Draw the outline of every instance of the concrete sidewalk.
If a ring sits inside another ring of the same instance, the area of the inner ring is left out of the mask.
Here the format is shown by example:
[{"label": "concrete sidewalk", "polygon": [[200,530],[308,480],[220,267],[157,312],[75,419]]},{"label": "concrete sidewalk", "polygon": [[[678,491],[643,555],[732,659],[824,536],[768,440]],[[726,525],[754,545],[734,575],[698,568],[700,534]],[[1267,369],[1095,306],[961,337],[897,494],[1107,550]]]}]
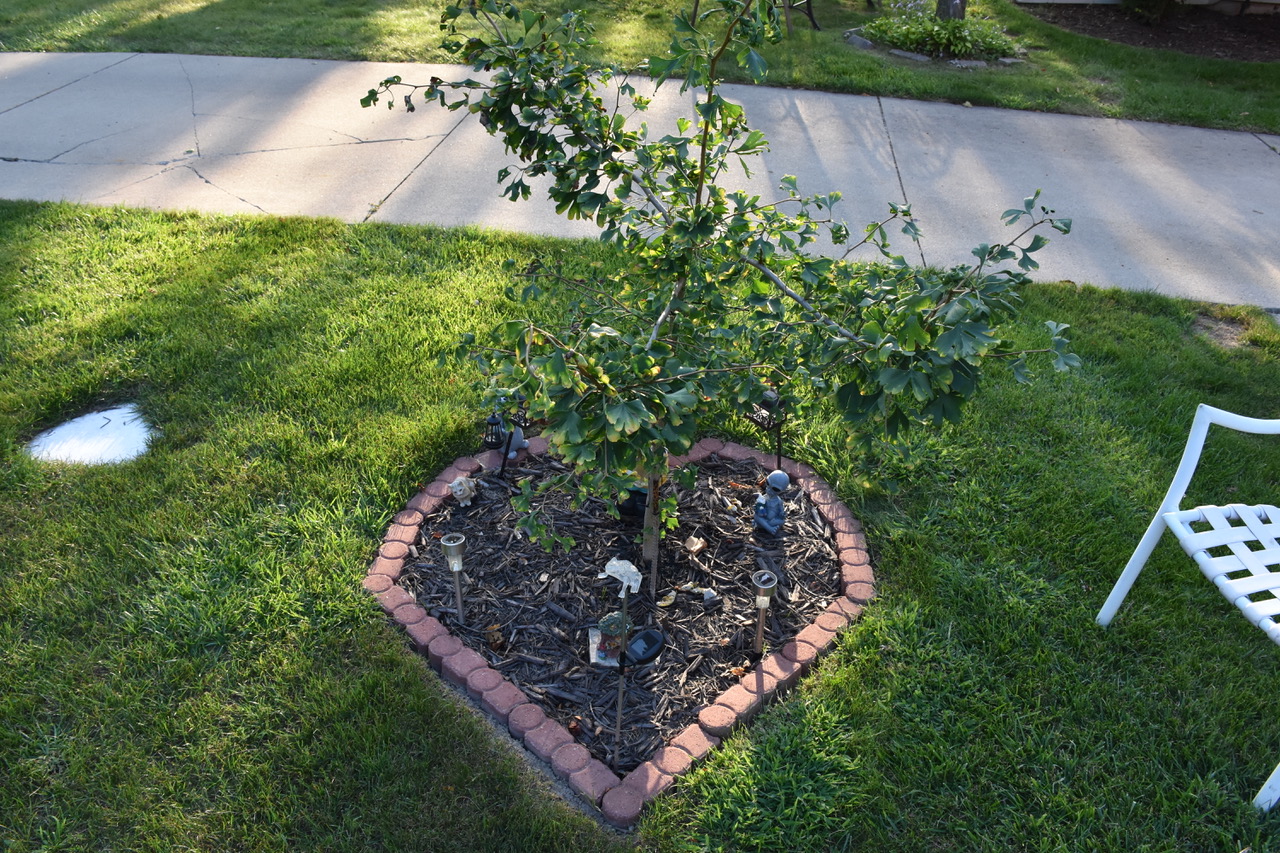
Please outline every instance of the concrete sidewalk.
[{"label": "concrete sidewalk", "polygon": [[[0,53],[0,197],[214,212],[335,217],[350,222],[470,224],[549,235],[593,236],[594,228],[560,219],[543,199],[514,205],[500,196],[495,172],[512,161],[471,116],[438,109],[361,109],[358,100],[369,88],[394,73],[411,82],[458,73],[441,66],[169,55]],[[941,266],[968,261],[972,246],[1009,237],[998,216],[1038,187],[1043,202],[1074,221],[1074,231],[1042,252],[1040,277],[1151,291],[1215,302],[1280,307],[1280,137],[1163,125],[735,85],[725,93],[745,105],[751,124],[765,132],[773,147],[749,185],[768,199],[782,175],[797,174],[802,193],[843,192],[842,215],[854,229],[885,214],[887,201],[910,202],[924,230],[926,260]],[[656,100],[648,121],[660,126],[691,112],[689,100],[670,87]]]}]

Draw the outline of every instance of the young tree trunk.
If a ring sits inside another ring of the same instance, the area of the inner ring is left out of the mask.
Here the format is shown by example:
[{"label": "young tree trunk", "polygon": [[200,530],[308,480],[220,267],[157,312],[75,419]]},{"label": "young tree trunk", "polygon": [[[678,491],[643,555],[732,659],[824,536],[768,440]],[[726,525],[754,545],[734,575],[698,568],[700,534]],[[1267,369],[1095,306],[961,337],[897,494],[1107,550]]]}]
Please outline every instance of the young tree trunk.
[{"label": "young tree trunk", "polygon": [[965,18],[966,12],[967,0],[937,0],[936,5],[936,17],[940,20],[961,20]]},{"label": "young tree trunk", "polygon": [[648,497],[646,503],[643,526],[642,559],[650,571],[650,596],[656,600],[659,563],[660,530],[659,491],[663,477],[649,473],[647,479]]}]

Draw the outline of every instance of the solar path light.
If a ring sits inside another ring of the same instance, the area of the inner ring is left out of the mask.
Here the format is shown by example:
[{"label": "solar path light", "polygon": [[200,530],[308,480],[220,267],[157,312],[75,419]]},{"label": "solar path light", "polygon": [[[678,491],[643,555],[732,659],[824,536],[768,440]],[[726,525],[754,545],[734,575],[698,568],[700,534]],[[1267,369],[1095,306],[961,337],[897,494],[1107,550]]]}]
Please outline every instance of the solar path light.
[{"label": "solar path light", "polygon": [[454,579],[456,606],[459,624],[465,624],[465,614],[463,601],[461,580],[463,565],[463,556],[465,545],[465,537],[458,533],[450,533],[443,536],[440,541],[449,569],[453,574]]},{"label": "solar path light", "polygon": [[756,631],[753,648],[757,655],[761,654],[763,649],[763,640],[766,615],[776,590],[777,577],[774,572],[766,570],[757,570],[752,575],[752,582],[754,586],[756,598],[756,605],[758,610]]}]

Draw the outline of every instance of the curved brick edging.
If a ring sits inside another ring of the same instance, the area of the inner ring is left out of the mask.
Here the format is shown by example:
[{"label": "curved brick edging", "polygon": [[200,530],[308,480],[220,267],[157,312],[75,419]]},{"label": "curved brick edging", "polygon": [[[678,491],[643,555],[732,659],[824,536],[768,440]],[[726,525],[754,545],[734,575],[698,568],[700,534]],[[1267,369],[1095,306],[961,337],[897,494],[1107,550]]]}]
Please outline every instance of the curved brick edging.
[{"label": "curved brick edging", "polygon": [[[795,485],[805,490],[832,531],[840,567],[843,592],[814,621],[699,712],[698,719],[623,778],[588,753],[564,726],[546,717],[541,706],[449,632],[447,628],[418,605],[409,592],[396,585],[408,560],[418,556],[415,543],[423,521],[449,497],[448,484],[457,478],[500,466],[499,451],[485,451],[475,457],[459,457],[396,514],[362,583],[390,617],[403,627],[415,650],[426,656],[435,672],[474,699],[490,715],[616,827],[626,828],[634,825],[645,805],[664,791],[740,725],[745,724],[768,703],[797,684],[820,655],[831,648],[838,632],[859,617],[865,604],[875,596],[875,579],[862,526],[811,466],[784,458],[782,466]],[[671,469],[702,461],[714,453],[735,460],[753,459],[771,470],[775,457],[735,443],[704,437],[685,455],[669,459]],[[541,454],[548,448],[545,438],[530,437],[528,454]]]}]

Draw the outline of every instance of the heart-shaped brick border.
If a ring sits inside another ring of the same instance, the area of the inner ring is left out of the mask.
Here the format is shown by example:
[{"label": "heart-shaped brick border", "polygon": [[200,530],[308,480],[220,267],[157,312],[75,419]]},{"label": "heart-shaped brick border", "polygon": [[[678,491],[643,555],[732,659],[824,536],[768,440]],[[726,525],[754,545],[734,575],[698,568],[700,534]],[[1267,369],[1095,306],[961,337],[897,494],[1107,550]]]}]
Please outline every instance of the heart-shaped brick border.
[{"label": "heart-shaped brick border", "polygon": [[[735,727],[749,721],[768,702],[794,685],[833,643],[837,632],[859,617],[865,604],[875,595],[875,579],[862,526],[812,467],[784,458],[782,466],[796,486],[804,489],[832,530],[841,568],[843,595],[778,651],[768,655],[749,673],[698,714],[698,723],[689,726],[622,779],[586,751],[563,725],[546,717],[541,707],[426,612],[396,581],[401,576],[426,515],[437,509],[450,493],[447,485],[457,478],[500,466],[499,451],[487,451],[477,456],[458,458],[419,493],[394,518],[362,584],[390,617],[404,628],[415,649],[427,657],[433,669],[480,704],[494,718],[616,827],[632,827],[646,803],[667,789],[698,760],[715,748]],[[670,458],[671,468],[699,462],[714,453],[735,460],[753,459],[771,469],[776,458],[739,444],[704,437],[684,456]],[[547,450],[545,438],[531,437],[527,453],[540,454]]]}]

